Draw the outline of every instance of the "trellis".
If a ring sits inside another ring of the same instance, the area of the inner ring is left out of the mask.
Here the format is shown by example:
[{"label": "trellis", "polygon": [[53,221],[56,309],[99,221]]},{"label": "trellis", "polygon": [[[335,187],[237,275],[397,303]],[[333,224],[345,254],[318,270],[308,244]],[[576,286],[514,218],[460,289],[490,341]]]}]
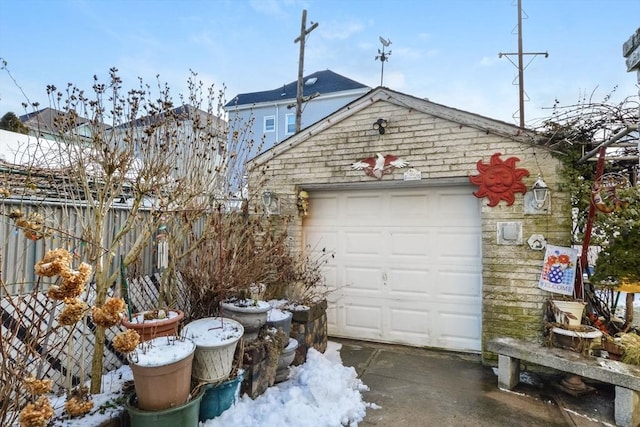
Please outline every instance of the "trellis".
[{"label": "trellis", "polygon": [[[0,301],[1,334],[3,350],[3,354],[17,362],[26,355],[35,352],[41,356],[27,361],[32,374],[42,378],[49,378],[59,387],[66,388],[77,385],[82,381],[90,378],[92,357],[95,340],[95,326],[91,320],[91,316],[86,316],[74,326],[58,326],[57,318],[64,306],[61,302],[50,300],[44,292],[34,291],[29,294],[3,297]],[[156,307],[159,291],[160,276],[156,274],[131,280],[129,286],[129,297],[132,311],[150,310]],[[122,366],[126,361],[125,357],[113,349],[112,342],[116,335],[124,329],[119,325],[106,330],[106,343],[104,351],[104,371],[107,372]],[[85,295],[85,301],[90,307],[96,296],[92,287]],[[179,304],[188,304],[183,292],[179,292]]]}]

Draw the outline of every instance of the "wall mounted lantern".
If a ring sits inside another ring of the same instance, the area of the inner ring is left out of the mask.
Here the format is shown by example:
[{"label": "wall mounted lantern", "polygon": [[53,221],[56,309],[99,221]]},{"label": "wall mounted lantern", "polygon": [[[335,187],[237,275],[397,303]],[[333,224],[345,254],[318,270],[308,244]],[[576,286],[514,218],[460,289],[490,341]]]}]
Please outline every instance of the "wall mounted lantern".
[{"label": "wall mounted lantern", "polygon": [[279,204],[279,200],[277,196],[273,191],[269,190],[265,190],[262,195],[262,203],[268,216],[273,214],[277,215],[280,213]]},{"label": "wall mounted lantern", "polygon": [[548,194],[548,187],[546,183],[542,179],[539,175],[537,179],[534,183],[531,189],[533,193],[533,203],[534,208],[539,209],[543,208],[547,198]]},{"label": "wall mounted lantern", "polygon": [[387,120],[383,119],[384,118],[379,118],[373,125],[373,129],[378,131],[380,135],[385,134],[385,129],[387,126]]},{"label": "wall mounted lantern", "polygon": [[529,192],[525,193],[524,206],[525,213],[534,214],[543,214],[549,212],[549,204],[550,192],[549,188],[539,174],[538,177],[532,186]]}]

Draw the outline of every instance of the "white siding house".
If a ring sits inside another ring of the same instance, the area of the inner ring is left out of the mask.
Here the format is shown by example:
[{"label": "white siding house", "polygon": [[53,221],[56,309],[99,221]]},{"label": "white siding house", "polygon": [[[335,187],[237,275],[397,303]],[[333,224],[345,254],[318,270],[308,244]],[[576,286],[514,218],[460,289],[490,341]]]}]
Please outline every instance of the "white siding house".
[{"label": "white siding house", "polygon": [[[232,98],[224,107],[229,119],[230,135],[239,130],[249,125],[255,141],[255,148],[248,154],[249,158],[272,147],[295,133],[295,123],[297,88],[297,81],[293,81],[276,89],[264,91],[240,94]],[[327,116],[368,92],[371,88],[329,70],[312,73],[304,77],[303,96],[307,101],[303,104],[301,127],[303,129]]]}]

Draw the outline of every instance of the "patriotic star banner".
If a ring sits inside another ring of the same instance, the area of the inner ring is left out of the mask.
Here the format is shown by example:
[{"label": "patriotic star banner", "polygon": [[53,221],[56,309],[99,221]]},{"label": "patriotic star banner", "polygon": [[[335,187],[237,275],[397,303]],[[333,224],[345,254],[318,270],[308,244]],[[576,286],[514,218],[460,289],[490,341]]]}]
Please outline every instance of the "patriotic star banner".
[{"label": "patriotic star banner", "polygon": [[547,245],[545,254],[543,267],[538,286],[540,288],[547,291],[567,295],[573,295],[578,251],[576,249],[557,246]]}]

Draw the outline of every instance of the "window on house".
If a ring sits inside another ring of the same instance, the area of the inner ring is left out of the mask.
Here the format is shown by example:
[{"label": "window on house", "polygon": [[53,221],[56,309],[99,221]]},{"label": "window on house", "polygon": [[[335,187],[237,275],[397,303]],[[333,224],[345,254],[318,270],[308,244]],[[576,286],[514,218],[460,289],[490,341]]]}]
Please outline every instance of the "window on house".
[{"label": "window on house", "polygon": [[287,114],[286,117],[286,132],[287,134],[291,134],[295,133],[295,114]]},{"label": "window on house", "polygon": [[265,116],[264,119],[264,131],[265,133],[270,132],[274,132],[275,130],[275,116]]}]

